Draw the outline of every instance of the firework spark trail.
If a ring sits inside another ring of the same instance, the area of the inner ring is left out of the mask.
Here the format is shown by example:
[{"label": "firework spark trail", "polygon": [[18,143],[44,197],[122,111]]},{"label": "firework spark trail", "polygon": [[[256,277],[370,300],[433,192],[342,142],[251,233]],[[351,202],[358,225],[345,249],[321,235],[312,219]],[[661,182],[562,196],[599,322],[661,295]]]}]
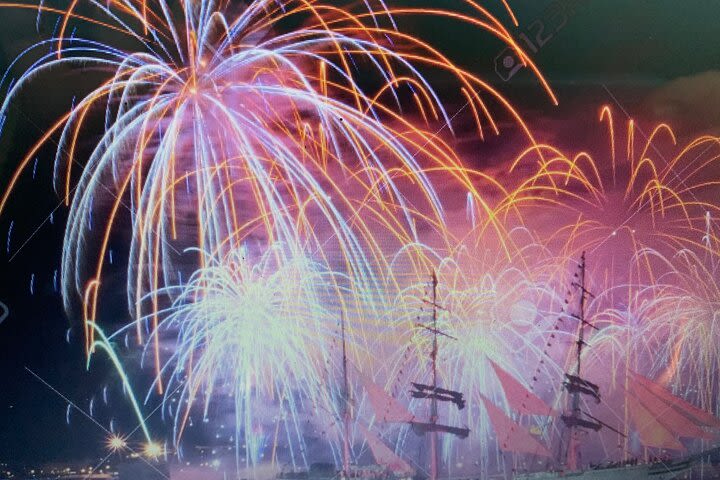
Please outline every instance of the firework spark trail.
[{"label": "firework spark trail", "polygon": [[717,274],[712,269],[705,254],[697,254],[685,248],[667,259],[657,252],[643,252],[643,255],[650,255],[667,264],[667,273],[658,277],[656,283],[638,288],[637,298],[633,303],[645,309],[644,314],[638,314],[637,336],[634,342],[628,342],[635,350],[643,349],[645,353],[640,362],[661,382],[671,386],[707,409],[717,412],[718,383],[717,379],[720,362],[720,326],[718,314],[720,310],[720,286],[717,281]]},{"label": "firework spark trail", "polygon": [[[184,285],[172,306],[161,312],[161,323],[153,334],[174,342],[173,353],[162,369],[168,372],[169,388],[180,387],[178,405],[186,405],[175,413],[173,421],[176,441],[182,437],[191,411],[197,407],[205,419],[211,414],[212,404],[229,395],[232,399],[236,421],[235,438],[244,438],[243,445],[252,445],[254,432],[275,418],[286,418],[284,427],[297,445],[304,445],[297,419],[305,402],[325,404],[327,380],[324,376],[330,338],[335,334],[336,315],[325,306],[325,296],[335,288],[333,274],[322,271],[322,266],[303,258],[290,255],[285,247],[276,244],[257,259],[246,248],[222,258],[213,258]],[[299,458],[292,458],[293,463],[308,464],[304,449],[300,448]],[[258,460],[248,448],[245,452],[247,466]],[[240,467],[240,441],[236,445],[237,462]]]},{"label": "firework spark trail", "polygon": [[[653,256],[639,256],[637,252],[658,252],[667,258],[684,249],[712,256],[717,247],[714,225],[720,206],[711,195],[718,184],[712,173],[719,160],[720,139],[712,136],[701,136],[679,146],[672,130],[667,124],[658,124],[644,142],[637,142],[635,121],[629,120],[623,146],[614,123],[610,109],[602,107],[599,120],[608,124],[609,158],[595,157],[584,150],[571,156],[550,145],[538,146],[546,151],[545,160],[539,163],[534,173],[527,176],[497,210],[507,220],[510,213],[519,213],[520,220],[531,230],[539,232],[542,236],[541,242],[554,250],[560,259],[576,256],[583,250],[590,251],[602,266],[603,287],[615,283],[653,283],[658,276],[664,273],[664,261],[652,266]],[[552,222],[552,232],[543,232],[543,225],[532,223],[532,219],[538,219],[536,208],[543,208],[554,217],[565,219],[563,223]],[[521,154],[511,166],[511,171],[527,161]],[[667,152],[664,157],[658,151]]]},{"label": "firework spark trail", "polygon": [[[347,271],[362,289],[375,281],[382,253],[365,218],[374,216],[404,243],[416,237],[416,224],[410,210],[427,210],[434,224],[442,224],[442,205],[419,164],[435,164],[463,183],[471,183],[451,149],[436,136],[408,121],[402,98],[409,97],[428,126],[435,122],[453,128],[443,103],[419,69],[434,69],[452,74],[471,107],[481,136],[483,125],[498,133],[486,96],[518,122],[532,141],[532,136],[515,109],[492,86],[454,65],[431,45],[395,29],[395,16],[428,15],[469,23],[508,43],[535,73],[553,101],[554,97],[542,76],[499,21],[481,6],[473,3],[474,17],[442,9],[389,8],[382,4],[354,14],[322,2],[253,2],[235,16],[213,1],[182,5],[182,12],[173,12],[164,1],[153,4],[129,0],[107,3],[88,1],[100,17],[77,14],[78,1],[61,13],[40,3],[33,10],[63,14],[57,36],[25,50],[16,61],[37,57],[10,88],[1,110],[6,111],[25,84],[62,66],[94,65],[115,70],[113,76],[81,99],[43,135],[21,163],[0,203],[2,211],[20,174],[50,137],[61,135],[55,162],[55,186],[70,208],[63,253],[62,286],[67,309],[78,292],[82,298],[87,350],[92,343],[103,274],[112,231],[119,221],[123,199],[129,198],[133,231],[128,270],[128,304],[137,319],[161,308],[156,292],[174,281],[178,250],[197,245],[197,266],[204,267],[206,253],[222,256],[252,237],[265,242],[304,242],[312,234],[317,214],[331,233]],[[127,35],[142,48],[129,52],[97,40],[66,36],[71,21],[84,22]],[[96,110],[105,111],[105,132],[83,164],[74,194],[71,185],[83,132]],[[108,184],[114,194],[101,208],[106,213],[95,266],[86,264],[91,215]],[[410,209],[396,173],[420,192]],[[371,93],[358,78],[374,76],[383,86]],[[280,24],[296,19],[303,27],[286,33]],[[362,204],[347,195],[347,190],[358,190]],[[154,363],[159,374],[161,359],[157,343]],[[138,321],[136,333],[140,343],[144,334]],[[351,187],[338,181],[339,176],[351,180]],[[192,193],[179,187],[195,183]],[[7,8],[27,8],[23,5],[5,3]],[[157,315],[152,316],[153,329],[157,327]],[[362,58],[364,72],[356,71]]]}]

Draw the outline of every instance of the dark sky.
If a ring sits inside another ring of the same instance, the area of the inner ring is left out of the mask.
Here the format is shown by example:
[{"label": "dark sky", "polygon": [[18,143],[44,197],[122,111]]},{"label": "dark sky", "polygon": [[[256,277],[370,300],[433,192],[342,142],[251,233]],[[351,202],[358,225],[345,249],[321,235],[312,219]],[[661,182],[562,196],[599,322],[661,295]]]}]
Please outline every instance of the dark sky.
[{"label": "dark sky", "polygon": [[[432,21],[405,25],[432,41],[456,61],[483,74],[505,92],[519,108],[537,117],[562,122],[585,107],[586,115],[602,103],[618,102],[638,114],[653,117],[653,95],[684,95],[682,89],[707,88],[710,93],[720,89],[712,76],[695,81],[693,76],[720,69],[720,47],[717,24],[720,13],[720,3],[706,0],[594,0],[558,1],[528,0],[511,2],[522,26],[514,32],[525,35],[535,46],[544,43],[533,57],[559,94],[561,106],[555,109],[528,73],[521,70],[506,82],[495,74],[495,60],[502,49],[486,35]],[[116,403],[122,403],[117,381],[101,361],[86,374],[77,318],[68,318],[53,287],[53,276],[59,262],[65,209],[60,206],[54,214],[54,226],[46,219],[60,201],[50,188],[52,156],[50,149],[41,152],[34,180],[30,172],[24,175],[7,211],[0,219],[0,299],[11,311],[0,327],[0,463],[93,457],[100,454],[104,433],[76,412],[71,413],[71,426],[66,425],[66,402],[26,371],[27,367],[84,409],[94,395],[100,404],[103,384],[114,385]],[[59,71],[53,78],[40,81],[13,107],[0,139],[0,184],[6,185],[10,170],[14,168],[30,141],[46,128],[48,119],[69,108],[73,95],[78,95],[93,82],[92,71],[79,76],[77,72]],[[0,69],[4,70],[21,49],[51,34],[55,18],[48,14],[43,18],[40,35],[35,30],[35,11],[3,11],[0,33]],[[120,323],[128,319],[121,295],[117,302],[106,302],[104,314]],[[505,20],[499,1],[484,2]],[[119,412],[117,421],[132,429],[129,417]],[[111,276],[121,290],[122,276],[117,272]],[[692,77],[679,84],[679,94],[672,87],[682,77]],[[106,421],[113,405],[100,410]],[[697,128],[713,128],[712,118]],[[6,251],[7,234],[11,223],[10,249]],[[687,110],[694,104],[674,100]],[[65,341],[67,328],[71,328],[69,344]],[[33,295],[29,289],[34,275]]]}]

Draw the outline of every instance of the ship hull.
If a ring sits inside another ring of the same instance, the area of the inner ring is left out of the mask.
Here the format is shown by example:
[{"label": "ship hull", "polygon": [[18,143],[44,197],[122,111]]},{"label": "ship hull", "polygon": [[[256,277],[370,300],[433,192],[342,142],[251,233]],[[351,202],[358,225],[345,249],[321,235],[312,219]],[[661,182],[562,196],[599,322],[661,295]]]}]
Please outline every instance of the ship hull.
[{"label": "ship hull", "polygon": [[562,479],[585,480],[666,480],[675,479],[690,471],[692,467],[692,463],[688,461],[660,463],[638,465],[631,465],[612,468],[600,468],[577,471],[565,472],[540,472],[514,475],[514,480],[547,480]]}]

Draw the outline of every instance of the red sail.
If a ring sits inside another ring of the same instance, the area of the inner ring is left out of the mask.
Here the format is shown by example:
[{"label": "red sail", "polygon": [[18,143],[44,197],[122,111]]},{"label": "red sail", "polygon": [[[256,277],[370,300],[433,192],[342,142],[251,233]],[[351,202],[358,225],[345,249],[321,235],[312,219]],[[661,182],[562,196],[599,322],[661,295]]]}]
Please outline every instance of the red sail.
[{"label": "red sail", "polygon": [[705,431],[688,417],[677,410],[660,397],[656,395],[641,382],[633,382],[629,389],[629,394],[634,396],[642,405],[652,415],[675,436],[690,438],[710,439],[715,438]]},{"label": "red sail", "polygon": [[522,414],[530,415],[553,416],[559,414],[536,395],[530,391],[509,373],[501,368],[492,360],[488,360],[501,384],[508,402],[513,411]]},{"label": "red sail", "polygon": [[685,447],[676,439],[672,432],[656,419],[656,417],[646,408],[642,404],[634,395],[627,395],[627,403],[630,416],[640,438],[640,442],[645,446],[658,448],[684,451]]},{"label": "red sail", "polygon": [[542,456],[551,458],[552,454],[536,439],[523,427],[517,424],[500,409],[484,396],[480,395],[484,404],[497,438],[498,445],[501,450],[517,453],[523,453]]},{"label": "red sail", "polygon": [[358,424],[368,443],[377,464],[384,466],[396,474],[409,475],[414,474],[414,469],[406,462],[385,445],[380,439],[373,434],[362,424]]},{"label": "red sail", "polygon": [[688,418],[698,426],[720,428],[720,420],[709,413],[672,394],[660,385],[637,373],[633,373],[632,377],[634,381],[659,398],[676,411]]},{"label": "red sail", "polygon": [[413,421],[415,417],[403,405],[390,395],[382,388],[364,375],[360,374],[360,377],[364,385],[369,400],[377,419],[384,422],[395,423],[408,423]]}]

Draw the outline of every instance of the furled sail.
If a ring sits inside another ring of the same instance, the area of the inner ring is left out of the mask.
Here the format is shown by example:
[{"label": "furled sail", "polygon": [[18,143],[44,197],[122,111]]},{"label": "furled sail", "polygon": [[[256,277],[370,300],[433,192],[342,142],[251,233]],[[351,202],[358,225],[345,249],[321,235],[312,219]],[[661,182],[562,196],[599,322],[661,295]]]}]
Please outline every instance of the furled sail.
[{"label": "furled sail", "polygon": [[360,374],[360,377],[377,420],[390,423],[409,423],[413,421],[415,417],[399,402],[387,393],[383,388],[379,386],[365,375]]},{"label": "furled sail", "polygon": [[462,393],[438,387],[434,387],[430,385],[426,385],[415,382],[410,382],[415,390],[411,391],[412,398],[429,399],[433,399],[444,402],[452,402],[461,410],[465,408],[466,402]]},{"label": "furled sail", "polygon": [[389,448],[376,436],[366,427],[362,424],[358,424],[369,445],[376,463],[385,467],[394,473],[402,475],[414,475],[414,470],[412,467]]},{"label": "furled sail", "polygon": [[421,422],[414,421],[410,423],[413,430],[417,435],[424,435],[430,432],[438,432],[451,434],[463,439],[468,437],[470,432],[468,428],[457,427],[435,423]]},{"label": "furled sail", "polygon": [[488,360],[501,384],[507,400],[512,410],[520,414],[548,416],[558,416],[557,412],[549,406],[541,399],[527,388],[514,377],[491,360]]},{"label": "furled sail", "polygon": [[553,456],[548,449],[535,438],[523,427],[517,424],[500,409],[484,396],[480,395],[484,404],[497,438],[498,445],[501,450],[516,453],[523,453],[542,456],[550,458]]}]

